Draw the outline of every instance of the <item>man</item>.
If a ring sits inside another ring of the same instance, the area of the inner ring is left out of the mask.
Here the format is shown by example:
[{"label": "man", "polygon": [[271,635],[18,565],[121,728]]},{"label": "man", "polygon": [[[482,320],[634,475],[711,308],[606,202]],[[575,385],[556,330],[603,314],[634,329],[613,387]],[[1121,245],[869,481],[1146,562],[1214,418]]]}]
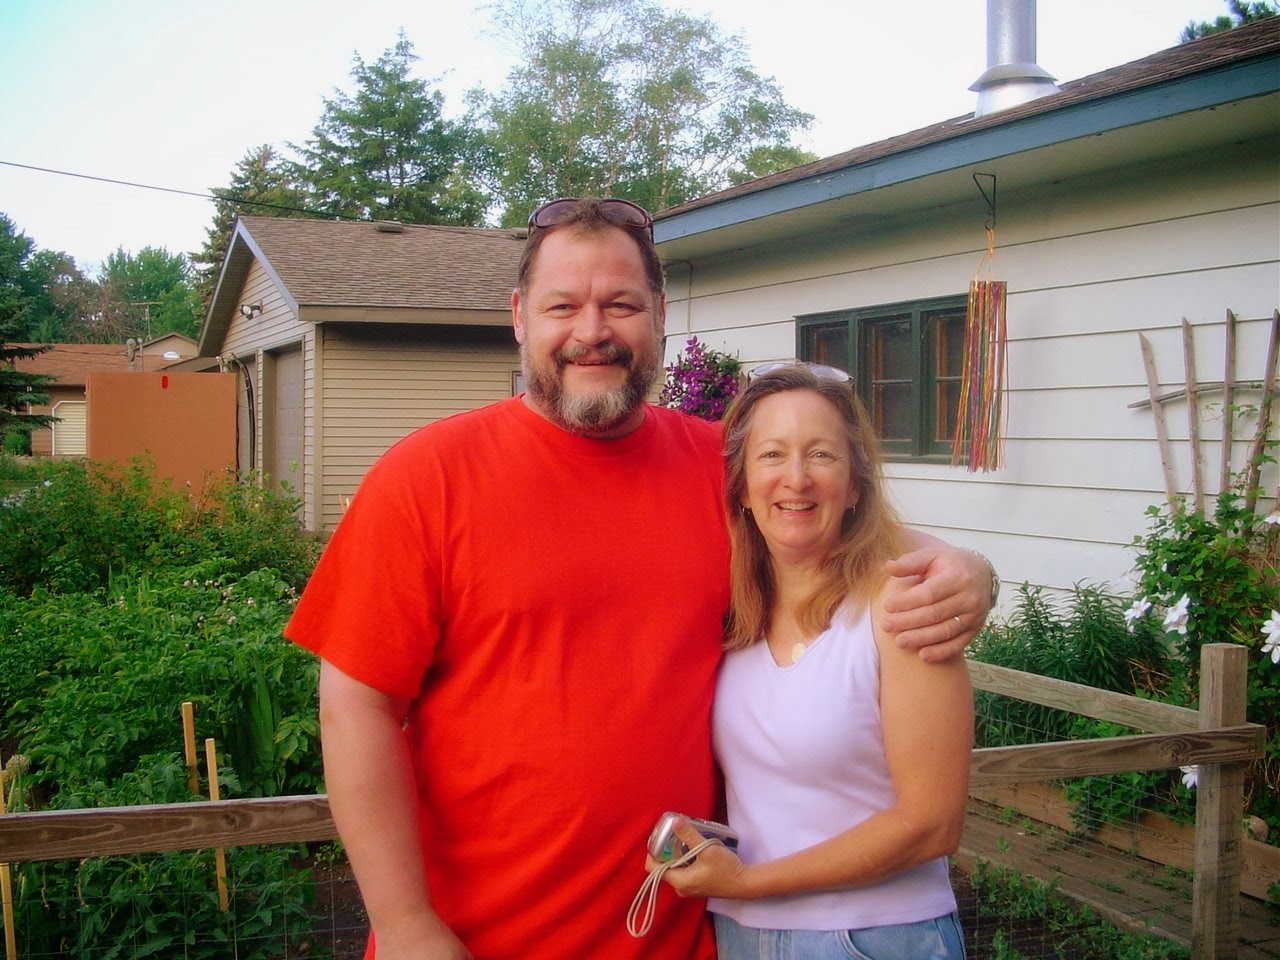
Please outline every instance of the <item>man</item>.
[{"label": "man", "polygon": [[[642,878],[646,832],[664,810],[710,817],[717,805],[708,723],[727,591],[728,549],[722,511],[718,428],[644,403],[659,368],[666,304],[649,214],[624,200],[560,200],[534,212],[511,311],[527,384],[526,395],[427,426],[393,446],[369,472],[318,566],[285,633],[321,656],[320,705],[326,780],[331,807],[367,906],[379,960],[579,960],[642,957],[703,960],[715,955],[700,903],[664,901],[644,942],[625,933],[626,909]],[[953,655],[980,625],[990,600],[984,562],[947,549],[910,554],[893,573],[926,576],[908,598],[922,605],[891,627],[918,627],[916,641],[951,640],[936,652]]]}]

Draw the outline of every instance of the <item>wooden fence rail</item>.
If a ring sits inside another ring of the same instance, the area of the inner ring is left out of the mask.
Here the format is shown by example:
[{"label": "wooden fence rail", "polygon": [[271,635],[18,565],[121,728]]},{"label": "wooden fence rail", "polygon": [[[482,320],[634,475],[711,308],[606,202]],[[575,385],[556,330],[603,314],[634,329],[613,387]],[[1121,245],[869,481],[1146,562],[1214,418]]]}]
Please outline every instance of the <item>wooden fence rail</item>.
[{"label": "wooden fence rail", "polygon": [[1192,960],[1235,960],[1239,953],[1239,905],[1242,866],[1243,776],[1245,763],[1263,755],[1266,731],[1261,725],[1244,722],[1247,681],[1247,648],[1233,644],[1208,644],[1201,648],[1200,710],[1192,710],[974,662],[969,665],[974,688],[1150,732],[1134,736],[975,750],[970,779],[976,789],[993,784],[1062,779],[1138,770],[1168,769],[1190,765],[1198,765],[1191,940]]},{"label": "wooden fence rail", "polygon": [[[1146,731],[1132,736],[974,750],[971,772],[973,786],[1046,780],[1199,764],[1192,941],[1192,960],[1234,960],[1238,954],[1238,930],[1243,764],[1263,754],[1264,727],[1244,721],[1247,649],[1228,643],[1202,647],[1200,710],[1191,710],[971,661],[974,688]],[[231,846],[329,840],[337,835],[323,795],[14,814],[0,817],[0,863],[68,859]]]}]

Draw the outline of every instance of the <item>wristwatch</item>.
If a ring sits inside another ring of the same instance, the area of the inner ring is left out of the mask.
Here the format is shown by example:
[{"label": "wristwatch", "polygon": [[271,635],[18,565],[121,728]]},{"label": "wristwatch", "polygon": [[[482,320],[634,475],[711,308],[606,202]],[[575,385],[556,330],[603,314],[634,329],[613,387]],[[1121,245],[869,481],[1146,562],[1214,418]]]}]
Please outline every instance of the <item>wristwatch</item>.
[{"label": "wristwatch", "polygon": [[984,554],[979,551],[970,549],[969,552],[981,559],[986,565],[989,571],[991,579],[990,588],[991,592],[990,609],[994,609],[998,600],[1001,583],[1001,579],[992,562]]}]

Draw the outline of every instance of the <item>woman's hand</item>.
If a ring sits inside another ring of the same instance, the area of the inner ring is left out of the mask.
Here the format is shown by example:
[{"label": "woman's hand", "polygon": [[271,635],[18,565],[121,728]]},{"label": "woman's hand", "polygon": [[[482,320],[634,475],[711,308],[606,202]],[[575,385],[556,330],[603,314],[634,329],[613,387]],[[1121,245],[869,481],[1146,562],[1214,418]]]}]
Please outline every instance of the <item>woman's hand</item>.
[{"label": "woman's hand", "polygon": [[[739,898],[748,896],[746,879],[749,868],[731,851],[721,843],[713,843],[701,851],[693,862],[685,866],[671,868],[664,873],[663,881],[670,885],[679,897],[730,897]],[[706,839],[683,818],[674,823],[673,831],[687,848],[693,848]],[[651,872],[662,866],[662,862],[648,856],[645,868]]]}]

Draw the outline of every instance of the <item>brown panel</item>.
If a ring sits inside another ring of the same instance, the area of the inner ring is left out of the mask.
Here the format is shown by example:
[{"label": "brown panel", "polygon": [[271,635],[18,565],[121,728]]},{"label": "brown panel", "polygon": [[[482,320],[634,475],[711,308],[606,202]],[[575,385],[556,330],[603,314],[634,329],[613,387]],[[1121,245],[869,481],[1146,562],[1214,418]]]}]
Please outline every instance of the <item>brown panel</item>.
[{"label": "brown panel", "polygon": [[87,454],[91,459],[124,461],[141,454],[149,454],[155,463],[158,476],[169,478],[176,486],[190,485],[198,491],[210,475],[222,476],[234,470],[236,450],[236,375],[228,373],[92,373],[87,377]]}]

